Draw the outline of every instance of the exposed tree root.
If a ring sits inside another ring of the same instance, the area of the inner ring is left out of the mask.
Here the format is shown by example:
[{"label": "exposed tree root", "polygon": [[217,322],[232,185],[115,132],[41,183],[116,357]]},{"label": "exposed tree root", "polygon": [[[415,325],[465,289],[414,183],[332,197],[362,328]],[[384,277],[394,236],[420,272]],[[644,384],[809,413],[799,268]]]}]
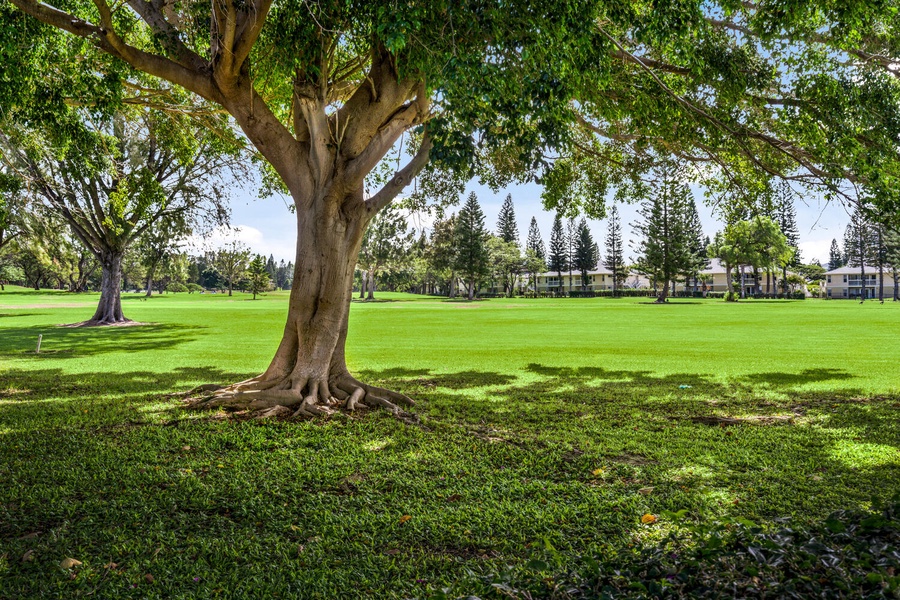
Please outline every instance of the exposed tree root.
[{"label": "exposed tree root", "polygon": [[417,422],[417,416],[404,411],[397,405],[412,406],[414,401],[402,393],[360,382],[347,373],[342,373],[327,380],[320,378],[309,378],[301,376],[257,377],[225,387],[209,384],[196,387],[185,394],[185,400],[189,406],[199,409],[221,409],[231,412],[240,411],[254,419],[277,418],[306,418],[335,414],[341,409],[347,412],[353,412],[363,408],[384,408],[396,417],[406,422]]}]

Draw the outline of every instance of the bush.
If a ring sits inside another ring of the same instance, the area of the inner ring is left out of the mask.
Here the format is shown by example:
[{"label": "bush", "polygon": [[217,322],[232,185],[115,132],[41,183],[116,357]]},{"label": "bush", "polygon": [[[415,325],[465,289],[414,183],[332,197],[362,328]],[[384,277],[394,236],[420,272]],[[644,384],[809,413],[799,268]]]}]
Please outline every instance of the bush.
[{"label": "bush", "polygon": [[449,590],[436,593],[431,598],[447,598],[465,594],[483,597],[578,598],[660,598],[900,598],[900,502],[899,498],[886,506],[876,506],[874,512],[838,511],[809,528],[776,527],[768,529],[743,518],[732,518],[706,525],[686,523],[685,511],[660,514],[662,520],[677,521],[682,527],[680,533],[672,533],[655,543],[620,549],[603,557],[584,557],[571,564],[551,548],[521,569],[512,568],[463,581]]},{"label": "bush", "polygon": [[203,287],[195,283],[188,283],[186,286],[188,293],[192,293],[199,292],[203,291]]},{"label": "bush", "polygon": [[166,287],[166,291],[173,293],[184,292],[188,292],[188,288],[183,284],[176,282],[170,282]]}]

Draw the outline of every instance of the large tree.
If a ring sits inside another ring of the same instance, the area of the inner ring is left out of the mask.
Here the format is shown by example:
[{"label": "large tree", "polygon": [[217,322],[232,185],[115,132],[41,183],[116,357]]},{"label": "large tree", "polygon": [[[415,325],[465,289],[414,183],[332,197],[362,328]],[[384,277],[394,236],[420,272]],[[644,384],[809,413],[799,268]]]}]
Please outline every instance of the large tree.
[{"label": "large tree", "polygon": [[35,203],[60,217],[102,266],[101,293],[97,308],[87,325],[107,325],[126,322],[121,305],[122,261],[127,250],[149,228],[158,222],[176,217],[187,220],[198,218],[202,212],[219,221],[225,216],[223,176],[235,174],[235,162],[224,153],[220,138],[207,128],[195,125],[187,117],[131,106],[104,119],[86,110],[71,110],[69,116],[76,134],[60,137],[49,127],[27,128],[10,118],[0,119],[0,159],[17,172]]},{"label": "large tree", "polygon": [[687,227],[688,207],[692,199],[691,191],[680,179],[681,170],[673,163],[666,163],[660,166],[648,191],[649,195],[642,203],[639,212],[641,219],[632,225],[639,238],[635,246],[639,257],[638,262],[641,270],[651,277],[657,287],[657,303],[667,302],[670,284],[674,282],[677,275],[685,272],[692,263],[691,246],[691,233]]},{"label": "large tree", "polygon": [[[4,61],[26,64],[9,83],[0,83],[0,103],[23,95],[21,80],[44,76],[26,61],[58,55],[68,67],[71,53],[79,56],[77,93],[114,102],[158,100],[143,90],[170,89],[139,76],[146,73],[199,95],[230,113],[294,199],[298,229],[296,275],[282,343],[265,374],[220,392],[217,403],[256,408],[291,405],[301,414],[318,413],[317,402],[350,396],[350,408],[363,398],[387,407],[405,397],[358,382],[345,368],[344,347],[353,268],[366,223],[407,185],[429,160],[468,176],[475,169],[501,166],[493,180],[539,176],[548,208],[577,205],[601,219],[599,204],[610,186],[629,186],[635,175],[648,169],[648,156],[661,152],[712,166],[697,173],[715,175],[737,191],[775,173],[845,197],[848,189],[871,190],[880,203],[898,213],[897,101],[895,28],[891,3],[839,3],[817,0],[792,5],[791,10],[768,10],[767,2],[711,3],[694,0],[649,6],[595,1],[350,1],[342,3],[223,0],[207,5],[129,0],[122,4],[82,0],[9,0],[0,13]],[[409,162],[367,195],[365,177],[407,131],[415,149]],[[21,18],[22,13],[87,42],[79,45]]]},{"label": "large tree", "polygon": [[378,214],[372,221],[366,231],[360,249],[358,263],[363,273],[362,286],[360,297],[367,291],[367,300],[375,300],[376,277],[386,270],[397,267],[409,251],[412,244],[415,232],[409,230],[406,217],[400,210],[393,206],[389,206]]}]

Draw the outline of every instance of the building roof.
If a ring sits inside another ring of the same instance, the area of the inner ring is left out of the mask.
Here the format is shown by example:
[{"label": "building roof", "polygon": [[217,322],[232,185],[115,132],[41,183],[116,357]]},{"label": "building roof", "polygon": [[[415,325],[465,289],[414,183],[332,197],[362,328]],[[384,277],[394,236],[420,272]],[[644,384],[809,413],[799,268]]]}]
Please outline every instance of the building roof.
[{"label": "building roof", "polygon": [[[844,266],[833,270],[826,271],[824,275],[835,275],[852,274],[856,275],[860,274],[861,267],[857,266]],[[865,265],[864,268],[867,274],[873,274],[878,272],[878,267],[876,266]]]},{"label": "building roof", "polygon": [[[598,264],[594,270],[588,271],[588,275],[613,275],[612,271],[608,269],[601,264]],[[538,276],[551,277],[557,276],[556,271],[547,271],[549,272],[539,273]],[[580,277],[580,271],[573,269],[572,272],[572,276],[579,275]],[[567,268],[562,272],[565,276],[570,272]]]}]

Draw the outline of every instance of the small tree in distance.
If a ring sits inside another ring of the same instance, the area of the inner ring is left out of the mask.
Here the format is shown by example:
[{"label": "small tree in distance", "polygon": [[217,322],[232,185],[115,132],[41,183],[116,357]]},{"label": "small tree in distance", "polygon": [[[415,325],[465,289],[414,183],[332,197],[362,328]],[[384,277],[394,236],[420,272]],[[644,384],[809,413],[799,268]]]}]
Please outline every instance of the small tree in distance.
[{"label": "small tree in distance", "polygon": [[253,295],[253,300],[255,300],[258,294],[268,291],[271,280],[266,259],[258,253],[248,265],[247,272],[250,290]]},{"label": "small tree in distance", "polygon": [[467,284],[467,296],[469,300],[474,299],[477,282],[489,272],[489,255],[487,245],[487,239],[488,235],[484,227],[485,218],[474,192],[472,192],[457,216],[454,234],[455,258],[455,270]]},{"label": "small tree in distance", "polygon": [[549,253],[547,262],[548,268],[551,272],[556,272],[558,276],[558,286],[557,291],[561,293],[563,289],[562,276],[562,272],[569,268],[568,253],[567,249],[566,236],[563,228],[561,216],[557,212],[551,232]]},{"label": "small tree in distance", "polygon": [[250,257],[250,251],[243,243],[238,240],[233,240],[215,253],[214,263],[217,270],[228,283],[228,295],[232,297],[234,283],[240,280],[247,268],[247,264]]},{"label": "small tree in distance", "polygon": [[605,244],[606,256],[604,262],[604,266],[612,272],[613,290],[613,296],[617,296],[619,288],[625,279],[625,268],[623,250],[622,225],[617,206],[613,204],[609,211],[609,219],[607,233],[605,240]]}]

